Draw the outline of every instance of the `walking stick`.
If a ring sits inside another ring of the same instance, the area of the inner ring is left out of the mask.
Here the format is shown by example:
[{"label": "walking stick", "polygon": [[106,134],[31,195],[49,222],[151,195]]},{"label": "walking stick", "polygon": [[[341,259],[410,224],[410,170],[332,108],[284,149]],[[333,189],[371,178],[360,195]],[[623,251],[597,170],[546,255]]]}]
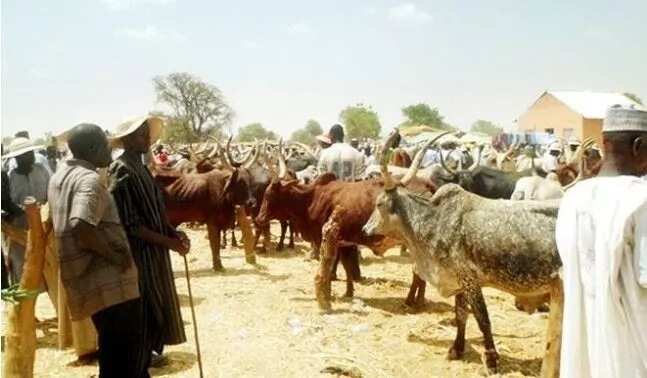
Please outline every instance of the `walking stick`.
[{"label": "walking stick", "polygon": [[197,356],[199,366],[200,378],[204,378],[203,372],[203,368],[202,364],[200,348],[198,336],[198,325],[196,319],[190,282],[190,275],[186,255],[183,255],[187,285],[192,316],[194,332]]}]

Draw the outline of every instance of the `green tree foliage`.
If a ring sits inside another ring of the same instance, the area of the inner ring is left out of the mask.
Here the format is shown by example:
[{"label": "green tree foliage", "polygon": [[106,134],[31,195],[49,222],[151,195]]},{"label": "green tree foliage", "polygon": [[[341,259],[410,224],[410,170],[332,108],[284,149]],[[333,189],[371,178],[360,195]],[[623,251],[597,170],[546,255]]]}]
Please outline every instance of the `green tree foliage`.
[{"label": "green tree foliage", "polygon": [[489,121],[483,120],[478,120],[472,124],[470,130],[476,132],[478,132],[493,136],[503,132],[503,129],[495,124]]},{"label": "green tree foliage", "polygon": [[309,119],[306,124],[305,126],[305,130],[310,134],[314,136],[320,135],[324,132],[319,122],[313,119]]},{"label": "green tree foliage", "polygon": [[264,128],[261,123],[252,123],[240,128],[238,133],[237,140],[241,142],[252,142],[256,140],[266,140],[264,139],[277,140],[277,135],[273,132]]},{"label": "green tree foliage", "polygon": [[202,81],[198,78],[187,73],[173,73],[166,76],[156,76],[153,80],[157,101],[171,108],[170,114],[166,115],[167,120],[172,119],[176,128],[170,133],[175,137],[182,137],[202,139],[208,135],[218,132],[229,126],[233,117],[233,111],[227,104],[221,91],[215,86]]},{"label": "green tree foliage", "polygon": [[345,130],[346,138],[376,138],[380,135],[381,125],[377,113],[369,106],[358,104],[354,106],[348,106],[340,112],[339,119],[345,126]]},{"label": "green tree foliage", "polygon": [[290,140],[300,142],[306,144],[311,144],[315,142],[315,137],[322,134],[323,132],[321,125],[315,120],[311,119],[307,121],[307,122],[304,128],[295,131],[290,135]]},{"label": "green tree foliage", "polygon": [[624,96],[632,100],[641,105],[643,105],[643,103],[641,99],[638,95],[631,93],[624,93]]},{"label": "green tree foliage", "polygon": [[444,122],[444,118],[440,113],[437,108],[433,108],[427,104],[423,103],[417,103],[419,104],[410,105],[402,108],[402,113],[406,119],[400,126],[402,127],[406,127],[423,125],[435,128],[448,130],[454,128]]}]

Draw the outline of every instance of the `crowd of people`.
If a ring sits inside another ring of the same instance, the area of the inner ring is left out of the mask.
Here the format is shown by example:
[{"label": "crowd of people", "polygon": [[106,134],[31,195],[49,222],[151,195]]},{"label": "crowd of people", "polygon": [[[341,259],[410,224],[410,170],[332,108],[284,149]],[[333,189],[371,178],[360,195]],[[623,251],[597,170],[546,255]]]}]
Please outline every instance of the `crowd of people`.
[{"label": "crowd of people", "polygon": [[[41,204],[49,204],[59,256],[60,272],[72,320],[90,319],[98,335],[98,358],[101,377],[146,377],[153,359],[162,354],[164,346],[186,342],[186,338],[171,266],[169,250],[184,256],[191,248],[186,234],[168,225],[162,193],[144,162],[144,157],[159,138],[164,121],[156,117],[142,117],[122,123],[112,131],[110,137],[96,124],[80,124],[67,131],[56,143],[66,143],[71,156],[61,160],[55,145],[41,154],[26,132],[18,133],[2,156],[2,202],[3,220],[23,229],[27,227],[22,205],[26,197],[33,197]],[[647,194],[647,112],[639,109],[611,108],[605,121],[602,136],[604,159],[598,176],[577,184],[562,198],[555,236],[562,262],[565,300],[561,375],[571,377],[647,377]],[[353,140],[346,144],[343,126],[336,124],[327,133],[316,138],[320,148],[317,166],[319,173],[332,172],[341,180],[353,181],[361,179],[362,169],[375,157],[370,144]],[[25,248],[10,241],[3,246],[3,286],[20,282]],[[560,163],[565,147],[574,152],[580,142],[572,138],[565,146],[553,143],[547,146],[539,164],[549,173]],[[441,153],[448,159],[457,146],[445,145],[438,151],[429,151],[422,161],[425,166],[437,162]],[[156,164],[165,165],[171,158],[162,145],[152,152]],[[356,246],[341,244],[341,248],[353,249],[357,254]],[[113,159],[112,152],[116,147],[122,152]],[[100,172],[107,174],[107,183]]]}]

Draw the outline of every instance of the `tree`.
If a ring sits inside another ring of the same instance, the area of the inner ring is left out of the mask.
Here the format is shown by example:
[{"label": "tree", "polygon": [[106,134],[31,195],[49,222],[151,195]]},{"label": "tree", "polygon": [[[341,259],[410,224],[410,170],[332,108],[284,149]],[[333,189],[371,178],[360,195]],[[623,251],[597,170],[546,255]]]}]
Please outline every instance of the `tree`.
[{"label": "tree", "polygon": [[478,120],[472,124],[470,129],[471,131],[483,133],[492,136],[496,135],[504,131],[503,129],[495,124],[489,121],[483,120]]},{"label": "tree", "polygon": [[362,104],[358,104],[354,106],[349,106],[340,112],[339,119],[345,126],[346,138],[376,138],[380,135],[381,125],[377,114],[370,106],[366,106]]},{"label": "tree", "polygon": [[439,112],[437,108],[433,108],[424,103],[417,103],[419,104],[410,105],[406,107],[402,108],[402,114],[407,118],[401,125],[402,127],[406,127],[423,125],[440,129],[449,129],[448,125],[444,123],[444,117]]},{"label": "tree", "polygon": [[641,105],[643,105],[643,103],[640,97],[635,94],[631,93],[624,93],[624,96],[632,100]]},{"label": "tree", "polygon": [[311,119],[307,121],[307,122],[304,128],[296,130],[290,135],[290,140],[300,142],[306,144],[311,144],[315,142],[315,137],[323,133],[321,126],[316,120]]},{"label": "tree", "polygon": [[277,135],[273,132],[264,128],[262,124],[257,122],[249,124],[241,128],[238,133],[237,140],[241,142],[252,142],[256,140],[266,140],[264,139],[277,140]]},{"label": "tree", "polygon": [[320,135],[324,132],[319,122],[315,120],[311,119],[309,119],[306,124],[305,129],[309,134],[315,136]]},{"label": "tree", "polygon": [[166,76],[157,76],[153,80],[157,101],[169,106],[172,112],[167,118],[173,118],[180,135],[193,134],[193,138],[201,139],[210,134],[220,131],[225,127],[229,126],[233,117],[233,111],[227,104],[222,93],[216,86],[203,82],[198,78],[187,73],[173,73]]}]

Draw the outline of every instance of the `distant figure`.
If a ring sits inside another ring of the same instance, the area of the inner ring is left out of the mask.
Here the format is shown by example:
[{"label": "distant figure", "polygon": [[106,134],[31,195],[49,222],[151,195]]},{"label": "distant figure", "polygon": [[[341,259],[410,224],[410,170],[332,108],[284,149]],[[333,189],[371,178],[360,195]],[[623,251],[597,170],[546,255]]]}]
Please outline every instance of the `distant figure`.
[{"label": "distant figure", "polygon": [[561,377],[598,377],[602,378],[647,377],[647,182],[639,178],[647,173],[647,111],[616,106],[609,110],[603,124],[602,134],[605,156],[598,176],[581,182],[566,192],[561,202],[556,227],[556,242],[563,265],[564,301],[561,358]]},{"label": "distant figure", "polygon": [[[15,163],[15,167],[8,172],[8,179],[10,190],[10,199],[17,206],[22,207],[25,199],[28,197],[34,197],[39,203],[43,204],[47,202],[47,190],[50,177],[49,170],[42,164],[36,161],[36,156],[35,151],[42,148],[29,139],[21,137],[17,137],[10,144],[8,148],[9,152],[3,157],[8,159],[12,158]],[[25,248],[17,243],[10,243],[9,248],[9,264],[12,268],[10,274],[12,283],[19,283],[21,278],[23,269]],[[12,222],[14,226],[27,229],[27,221],[24,214],[15,218]]]}]

